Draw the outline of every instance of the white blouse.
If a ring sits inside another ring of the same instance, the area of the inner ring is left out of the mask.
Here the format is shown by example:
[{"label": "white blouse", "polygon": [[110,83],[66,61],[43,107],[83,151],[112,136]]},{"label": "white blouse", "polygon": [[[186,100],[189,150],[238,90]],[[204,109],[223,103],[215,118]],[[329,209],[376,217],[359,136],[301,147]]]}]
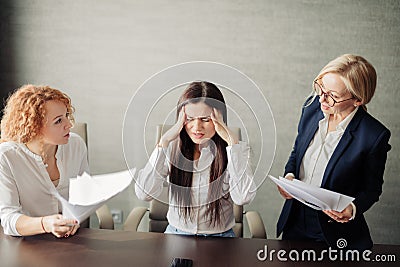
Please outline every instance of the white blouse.
[{"label": "white blouse", "polygon": [[308,147],[302,160],[299,173],[299,179],[309,184],[320,187],[322,182],[324,173],[327,165],[339,142],[345,130],[357,111],[358,107],[353,111],[343,120],[337,125],[335,131],[328,132],[329,114],[323,114],[325,115],[323,119],[319,121],[319,127]]},{"label": "white blouse", "polygon": [[[171,195],[169,197],[169,209],[167,215],[168,222],[173,226],[183,231],[195,234],[209,234],[225,232],[233,227],[235,223],[233,211],[233,203],[239,205],[243,205],[252,201],[256,194],[256,186],[253,180],[253,174],[250,167],[249,160],[249,148],[246,143],[242,142],[226,148],[228,160],[227,168],[224,174],[223,192],[230,192],[230,197],[222,202],[221,213],[221,225],[208,224],[211,219],[209,215],[206,215],[208,198],[210,167],[214,157],[209,146],[203,147],[199,159],[193,163],[192,194],[193,220],[189,219],[185,220],[179,212],[180,208]],[[160,148],[156,148],[151,155],[149,160],[144,169],[140,170],[135,186],[135,190],[136,194],[139,199],[149,201],[160,196],[163,190],[163,184],[168,181],[170,166],[169,158],[171,154],[171,147],[175,145],[173,141],[167,149]]]},{"label": "white blouse", "polygon": [[68,143],[64,145],[59,145],[56,152],[57,166],[60,174],[60,178],[57,186],[55,187],[47,172],[41,156],[33,153],[24,144],[13,142],[0,143],[0,218],[4,233],[9,235],[20,236],[16,228],[16,223],[19,217],[23,214],[29,216],[36,217],[50,215],[60,213],[62,209],[60,203],[52,193],[56,190],[62,196],[67,200],[69,197],[69,178],[74,178],[84,172],[89,172],[86,144],[77,134],[71,133]]}]

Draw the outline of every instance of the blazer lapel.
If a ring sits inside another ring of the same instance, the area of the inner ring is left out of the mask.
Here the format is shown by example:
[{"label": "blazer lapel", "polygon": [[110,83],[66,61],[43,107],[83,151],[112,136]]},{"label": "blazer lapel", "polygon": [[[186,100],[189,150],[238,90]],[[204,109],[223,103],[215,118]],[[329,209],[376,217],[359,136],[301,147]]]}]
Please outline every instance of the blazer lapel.
[{"label": "blazer lapel", "polygon": [[317,115],[313,117],[311,123],[310,121],[309,127],[305,129],[304,138],[305,141],[303,142],[301,148],[300,146],[297,164],[296,169],[296,173],[299,174],[300,168],[301,163],[305,153],[319,126],[319,122],[324,116],[321,110],[317,109]]},{"label": "blazer lapel", "polygon": [[354,116],[352,120],[349,124],[343,135],[336,148],[332,156],[327,165],[321,185],[321,187],[324,187],[328,179],[328,177],[331,177],[331,174],[337,162],[341,157],[345,150],[348,146],[353,138],[353,133],[356,129],[365,113],[365,112],[361,106]]}]

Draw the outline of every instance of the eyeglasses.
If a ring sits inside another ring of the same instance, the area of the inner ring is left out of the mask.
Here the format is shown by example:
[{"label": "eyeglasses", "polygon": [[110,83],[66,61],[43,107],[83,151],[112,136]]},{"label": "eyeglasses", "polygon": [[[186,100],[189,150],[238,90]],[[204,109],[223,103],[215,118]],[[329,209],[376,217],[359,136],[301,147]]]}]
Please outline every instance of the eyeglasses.
[{"label": "eyeglasses", "polygon": [[330,107],[332,107],[336,104],[353,99],[355,98],[353,97],[343,100],[338,101],[334,99],[334,97],[329,93],[325,92],[322,88],[323,86],[318,83],[316,79],[314,82],[314,89],[315,91],[319,96],[324,98],[324,99]]}]

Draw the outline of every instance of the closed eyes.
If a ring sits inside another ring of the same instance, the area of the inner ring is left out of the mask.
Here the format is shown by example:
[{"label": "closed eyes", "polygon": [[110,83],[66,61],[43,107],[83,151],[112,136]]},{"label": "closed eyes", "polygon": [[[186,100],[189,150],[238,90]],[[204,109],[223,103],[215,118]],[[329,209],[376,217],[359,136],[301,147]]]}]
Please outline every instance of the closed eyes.
[{"label": "closed eyes", "polygon": [[209,116],[205,117],[196,117],[190,118],[192,117],[187,117],[186,121],[189,122],[191,122],[195,120],[195,119],[199,119],[203,122],[209,122],[211,119],[211,117]]}]

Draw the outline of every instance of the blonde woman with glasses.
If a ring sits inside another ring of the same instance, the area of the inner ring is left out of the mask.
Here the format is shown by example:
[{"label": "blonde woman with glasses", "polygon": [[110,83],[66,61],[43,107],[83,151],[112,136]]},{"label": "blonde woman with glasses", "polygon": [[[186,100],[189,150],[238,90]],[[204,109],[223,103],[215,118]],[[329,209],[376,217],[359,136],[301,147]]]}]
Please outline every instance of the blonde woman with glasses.
[{"label": "blonde woman with glasses", "polygon": [[390,132],[386,127],[367,112],[366,106],[372,98],[375,91],[377,78],[375,69],[365,58],[356,55],[346,54],[331,61],[322,69],[313,82],[314,96],[309,99],[304,106],[298,127],[298,134],[284,172],[286,179],[299,179],[309,184],[344,194],[355,198],[353,202],[340,212],[329,210],[318,211],[301,204],[281,188],[277,187],[280,193],[286,200],[277,225],[277,235],[283,234],[281,239],[292,240],[312,240],[326,242],[329,246],[336,247],[337,240],[346,239],[348,249],[364,249],[371,248],[373,244],[364,214],[379,198],[382,192],[383,177],[388,151],[392,148],[389,144]]}]

